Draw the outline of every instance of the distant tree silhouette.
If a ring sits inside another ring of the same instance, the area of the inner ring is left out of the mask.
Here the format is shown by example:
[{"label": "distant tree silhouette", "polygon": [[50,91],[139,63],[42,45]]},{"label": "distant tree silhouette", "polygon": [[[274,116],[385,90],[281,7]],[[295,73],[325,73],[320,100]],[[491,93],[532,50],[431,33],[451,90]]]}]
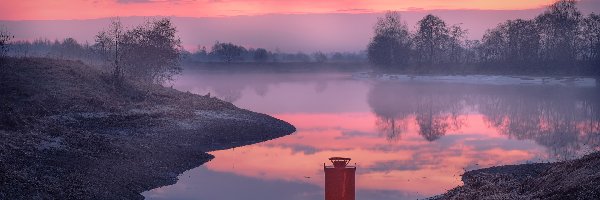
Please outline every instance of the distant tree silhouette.
[{"label": "distant tree silhouette", "polygon": [[417,25],[417,31],[415,35],[414,40],[418,57],[418,63],[425,62],[428,64],[432,64],[441,63],[443,56],[441,55],[445,50],[445,43],[450,39],[448,27],[447,27],[445,22],[438,17],[433,15],[429,14],[419,21]]},{"label": "distant tree silhouette", "polygon": [[[298,62],[310,62],[311,59],[310,56],[302,52],[297,52],[299,53],[294,54],[294,59],[292,59]],[[321,61],[323,62],[327,61],[327,57],[325,57],[325,59]]]},{"label": "distant tree silhouette", "polygon": [[[583,19],[582,28],[582,40],[581,44],[582,54],[582,59],[583,59],[589,62],[595,63],[597,66],[600,65],[600,15],[592,13],[587,18]],[[600,73],[600,69],[596,69],[599,71]]]},{"label": "distant tree silhouette", "polygon": [[491,30],[488,30],[484,36],[482,45],[484,60],[497,63],[528,64],[529,64],[539,61],[540,43],[540,34],[534,21],[518,19],[516,20],[510,20]]},{"label": "distant tree silhouette", "polygon": [[535,19],[540,32],[541,40],[541,56],[546,61],[556,61],[571,62],[575,60],[576,52],[576,41],[578,34],[581,12],[577,9],[575,0],[560,0],[549,6],[546,11]]},{"label": "distant tree silhouette", "polygon": [[197,59],[204,60],[206,60],[208,58],[208,54],[209,54],[205,46],[199,46],[197,50],[191,56]]},{"label": "distant tree silhouette", "polygon": [[255,61],[259,62],[263,62],[267,61],[268,57],[269,54],[267,50],[262,48],[255,49],[253,57]]},{"label": "distant tree silhouette", "polygon": [[449,37],[446,43],[446,47],[447,51],[446,52],[448,55],[447,62],[452,63],[467,63],[465,56],[466,50],[466,36],[468,32],[467,30],[458,25],[453,25],[449,27]]},{"label": "distant tree silhouette", "polygon": [[8,51],[9,44],[12,38],[14,38],[14,36],[10,35],[7,31],[2,28],[0,30],[0,57],[4,57]]},{"label": "distant tree silhouette", "polygon": [[[519,73],[534,70],[549,73],[553,70],[565,72],[586,73],[595,71],[600,74],[600,60],[600,16],[594,13],[584,17],[578,9],[576,0],[559,0],[547,7],[545,11],[532,20],[516,19],[507,21],[487,30],[481,40],[466,40],[467,31],[459,25],[448,26],[441,18],[430,14],[425,16],[417,23],[415,33],[410,33],[396,12],[388,12],[383,18],[379,18],[375,27],[375,36],[371,39],[367,51],[368,59],[374,66],[395,66],[404,65],[447,66],[469,64],[481,69],[508,70]],[[574,69],[566,68],[573,65]]]},{"label": "distant tree silhouette", "polygon": [[367,52],[369,61],[373,64],[379,66],[384,66],[388,67],[393,66],[398,66],[407,64],[409,60],[411,41],[408,29],[405,23],[401,22],[400,15],[396,12],[390,12],[392,11],[386,13],[383,18],[379,18],[377,23],[374,28],[375,34],[368,46]]},{"label": "distant tree silhouette", "polygon": [[229,63],[233,61],[241,59],[243,54],[247,51],[244,47],[240,46],[230,43],[224,43],[216,42],[213,46],[212,50],[210,54],[219,58],[223,61]]},{"label": "distant tree silhouette", "polygon": [[510,20],[505,23],[507,38],[507,55],[514,64],[522,63],[525,64],[529,64],[539,59],[538,53],[540,49],[540,35],[537,29],[534,21],[518,19],[516,20]]},{"label": "distant tree silhouette", "polygon": [[316,62],[319,63],[323,63],[327,61],[327,54],[326,56],[323,52],[319,51],[316,51],[318,52],[313,53],[313,57]]},{"label": "distant tree silhouette", "polygon": [[79,44],[75,39],[71,38],[67,38],[62,41],[63,42],[55,41],[55,42],[51,49],[51,53],[55,55],[55,57],[57,57],[63,59],[74,59],[81,58],[84,50],[82,45]]}]

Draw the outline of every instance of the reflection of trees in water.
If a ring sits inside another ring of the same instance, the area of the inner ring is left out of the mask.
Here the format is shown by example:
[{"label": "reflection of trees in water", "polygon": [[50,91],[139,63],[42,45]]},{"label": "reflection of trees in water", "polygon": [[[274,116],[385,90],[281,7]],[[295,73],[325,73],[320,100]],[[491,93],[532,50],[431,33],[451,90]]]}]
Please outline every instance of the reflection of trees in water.
[{"label": "reflection of trees in water", "polygon": [[[380,131],[392,138],[399,132],[390,131],[399,129],[390,127],[414,115],[421,136],[428,141],[433,141],[441,137],[450,131],[459,129],[465,122],[460,117],[469,107],[482,114],[490,127],[494,127],[502,134],[506,135],[510,138],[521,140],[528,139],[548,148],[552,156],[559,158],[568,158],[579,154],[589,147],[596,148],[600,147],[600,92],[594,88],[575,88],[531,86],[498,86],[482,85],[418,84],[377,83],[369,93],[368,102],[374,112],[378,117],[377,124]],[[380,124],[386,124],[388,128],[382,129]]]},{"label": "reflection of trees in water", "polygon": [[328,86],[328,82],[324,80],[320,80],[318,81],[317,81],[315,86],[315,90],[317,93],[321,93],[325,91],[326,90]]},{"label": "reflection of trees in water", "polygon": [[[264,97],[268,93],[269,89],[268,84],[263,82],[257,81],[250,81],[252,80],[244,81],[240,80],[232,81],[229,79],[224,78],[220,79],[213,80],[216,82],[211,83],[212,88],[214,91],[215,95],[225,101],[233,103],[238,100],[242,98],[242,91],[245,89],[253,89],[255,93],[259,96]],[[260,80],[258,77],[256,80]]]},{"label": "reflection of trees in water", "polygon": [[398,141],[403,133],[406,132],[407,128],[407,124],[406,120],[402,119],[398,119],[382,117],[378,117],[375,123],[378,131],[384,135],[388,141]]},{"label": "reflection of trees in water", "polygon": [[[254,91],[256,95],[263,97],[267,95],[272,86],[284,83],[303,84],[315,84],[314,88],[314,92],[321,93],[328,89],[328,81],[331,81],[331,76],[314,73],[283,73],[279,74],[261,73],[248,72],[248,73],[220,72],[216,73],[205,73],[193,74],[191,73],[185,76],[195,77],[192,79],[186,81],[188,85],[195,88],[199,87],[206,88],[210,88],[215,93],[212,95],[232,103],[242,98],[242,92],[246,89]],[[180,88],[184,90],[192,88]]]},{"label": "reflection of trees in water", "polygon": [[479,112],[486,116],[489,125],[498,129],[500,133],[519,140],[530,139],[543,146],[547,147],[553,157],[561,159],[571,158],[590,147],[596,147],[600,146],[598,126],[600,122],[598,116],[599,112],[598,108],[600,100],[597,92],[593,89],[555,88],[540,88],[528,89],[524,86],[510,91],[502,91],[502,96],[491,94],[483,95],[478,98]]},{"label": "reflection of trees in water", "polygon": [[416,119],[419,129],[419,134],[425,139],[429,141],[433,141],[438,139],[449,131],[458,130],[464,122],[458,119],[461,102],[461,99],[456,99],[452,101],[447,101],[447,99],[442,99],[431,96],[427,96],[421,99],[420,102],[415,111]]},{"label": "reflection of trees in water", "polygon": [[225,101],[233,103],[234,102],[238,100],[242,97],[242,93],[243,87],[238,87],[236,86],[230,87],[227,85],[223,85],[219,86],[216,86],[213,88],[216,96],[220,98]]},{"label": "reflection of trees in water", "polygon": [[[382,84],[377,84],[369,93],[368,101],[378,118],[376,122],[379,132],[385,134],[388,139],[393,138],[397,140],[399,133],[405,131],[408,125],[409,117],[414,116],[416,120],[416,124],[419,128],[419,134],[425,139],[429,141],[434,141],[450,131],[457,130],[463,123],[458,116],[463,101],[460,99],[454,99],[440,98],[440,96],[426,94],[422,95],[420,86],[416,85]],[[442,96],[446,96],[447,91],[436,90],[437,94]],[[398,132],[389,130],[399,130],[394,126],[401,125],[405,128]]]},{"label": "reflection of trees in water", "polygon": [[263,97],[267,94],[268,90],[268,85],[264,84],[257,84],[254,89],[256,94],[259,96]]}]

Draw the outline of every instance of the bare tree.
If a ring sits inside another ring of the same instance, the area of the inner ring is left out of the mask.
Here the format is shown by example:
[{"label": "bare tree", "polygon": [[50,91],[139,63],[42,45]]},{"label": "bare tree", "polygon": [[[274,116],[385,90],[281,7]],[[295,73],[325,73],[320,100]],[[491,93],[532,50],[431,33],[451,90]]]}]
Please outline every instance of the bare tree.
[{"label": "bare tree", "polygon": [[397,12],[388,11],[383,18],[378,18],[378,21],[374,28],[375,34],[368,46],[367,52],[369,61],[374,65],[390,67],[391,66],[398,66],[407,64],[409,60],[409,56],[411,49],[411,41],[409,32],[406,24],[401,21],[399,13]]},{"label": "bare tree", "polygon": [[501,24],[497,27],[486,31],[482,39],[482,42],[479,49],[480,54],[482,62],[487,63],[497,63],[504,62],[507,58],[507,51],[506,53],[507,45],[507,30],[506,26]]},{"label": "bare tree", "polygon": [[560,0],[549,6],[545,12],[536,18],[536,22],[541,34],[542,56],[547,61],[556,61],[571,62],[575,60],[576,50],[576,38],[578,34],[578,28],[581,16],[580,12],[576,6],[577,1],[573,0]]},{"label": "bare tree", "polygon": [[458,25],[454,25],[449,27],[449,37],[447,43],[446,43],[448,51],[447,50],[448,58],[450,63],[455,63],[455,64],[464,62],[465,59],[463,57],[465,50],[466,43],[465,39],[468,32],[467,30]]},{"label": "bare tree", "polygon": [[415,41],[415,44],[418,56],[418,63],[426,62],[429,64],[436,64],[442,62],[442,58],[441,53],[443,53],[445,49],[445,44],[450,38],[449,34],[449,30],[445,22],[438,17],[433,15],[429,14],[419,21],[417,25],[417,31],[414,37]]},{"label": "bare tree", "polygon": [[124,29],[118,18],[111,22],[111,25],[107,31],[102,31],[97,34],[94,49],[106,59],[113,67],[113,73],[115,80],[120,81],[127,77],[150,83],[162,83],[168,80],[172,80],[173,76],[181,72],[181,68],[179,62],[182,50],[180,39],[176,37],[176,29],[168,18],[163,18],[154,20],[150,20],[129,30]]},{"label": "bare tree", "polygon": [[95,41],[94,48],[100,55],[104,57],[108,63],[111,63],[112,67],[113,76],[116,81],[121,81],[124,76],[124,72],[122,67],[120,61],[123,56],[122,48],[124,31],[121,22],[119,18],[115,18],[111,20],[111,24],[107,30],[101,31],[96,35]]},{"label": "bare tree", "polygon": [[538,55],[540,44],[540,35],[538,30],[534,21],[518,19],[516,20],[510,20],[506,23],[508,44],[506,45],[507,49],[507,55],[513,63],[518,64],[529,64],[534,62],[538,60],[539,56]]},{"label": "bare tree", "polygon": [[582,41],[581,43],[582,59],[593,63],[600,64],[600,15],[592,13],[587,18],[583,19],[582,26],[582,38],[581,36]]},{"label": "bare tree", "polygon": [[176,37],[176,29],[168,18],[162,18],[160,19],[150,20],[145,23],[125,32],[121,49],[123,57],[121,59],[126,73],[133,78],[147,82],[161,83],[172,80],[173,76],[181,73],[181,68],[179,64],[182,51],[181,40]]}]

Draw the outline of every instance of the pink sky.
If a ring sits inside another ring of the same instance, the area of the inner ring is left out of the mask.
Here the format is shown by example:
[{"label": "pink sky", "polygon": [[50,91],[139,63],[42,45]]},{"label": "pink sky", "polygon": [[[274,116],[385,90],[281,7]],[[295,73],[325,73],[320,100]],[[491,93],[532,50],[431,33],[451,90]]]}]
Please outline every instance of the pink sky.
[{"label": "pink sky", "polygon": [[276,0],[51,0],[4,0],[0,9],[0,20],[54,20],[91,19],[115,16],[167,16],[190,17],[206,17],[252,15],[303,13],[366,13],[379,12],[387,10],[397,10],[401,11],[414,10],[459,10],[463,9],[486,10],[518,10],[540,8],[553,2],[554,0],[430,0],[377,0],[373,1],[361,0],[288,0],[284,1]]},{"label": "pink sky", "polygon": [[[192,51],[201,46],[209,47],[217,41],[234,43],[249,47],[261,47],[272,51],[295,52],[301,51],[310,53],[317,51],[332,52],[336,51],[355,52],[364,50],[372,35],[372,27],[385,10],[400,10],[403,21],[406,21],[410,29],[414,29],[415,23],[427,14],[437,15],[451,25],[458,24],[467,29],[469,39],[481,39],[486,30],[510,19],[531,19],[544,11],[544,7],[555,0],[377,0],[373,1],[327,0],[288,1],[270,0],[179,0],[175,1],[163,0],[45,0],[3,0],[0,9],[0,28],[4,28],[15,35],[15,40],[33,40],[39,38],[60,39],[71,37],[81,42],[93,42],[94,35],[109,24],[109,18],[119,16],[128,27],[143,22],[145,17],[160,16],[170,16],[178,30],[178,35],[182,40],[185,48]],[[583,13],[600,12],[600,0],[581,0],[578,6]]]}]

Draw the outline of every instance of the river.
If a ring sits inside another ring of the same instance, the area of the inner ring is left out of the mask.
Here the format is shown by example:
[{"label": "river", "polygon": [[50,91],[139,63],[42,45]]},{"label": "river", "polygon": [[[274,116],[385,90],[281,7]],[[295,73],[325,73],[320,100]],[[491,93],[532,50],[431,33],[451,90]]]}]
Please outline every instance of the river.
[{"label": "river", "polygon": [[502,84],[487,76],[473,77],[453,77],[448,82],[439,79],[398,80],[371,78],[349,73],[237,73],[189,71],[172,83],[174,88],[198,94],[215,96],[230,102],[239,107],[268,114],[293,124],[298,130],[295,134],[251,145],[208,153],[216,156],[210,162],[181,174],[176,184],[155,189],[142,193],[148,199],[204,199],[208,200],[259,199],[309,199],[322,200],[324,195],[324,181],[323,164],[332,156],[350,157],[357,167],[356,178],[357,199],[399,200],[421,198],[435,195],[462,184],[460,176],[464,171],[498,165],[556,161],[575,158],[600,149],[600,90],[593,81],[582,84],[560,80],[535,82],[535,78],[516,78],[522,82],[502,77]]}]

